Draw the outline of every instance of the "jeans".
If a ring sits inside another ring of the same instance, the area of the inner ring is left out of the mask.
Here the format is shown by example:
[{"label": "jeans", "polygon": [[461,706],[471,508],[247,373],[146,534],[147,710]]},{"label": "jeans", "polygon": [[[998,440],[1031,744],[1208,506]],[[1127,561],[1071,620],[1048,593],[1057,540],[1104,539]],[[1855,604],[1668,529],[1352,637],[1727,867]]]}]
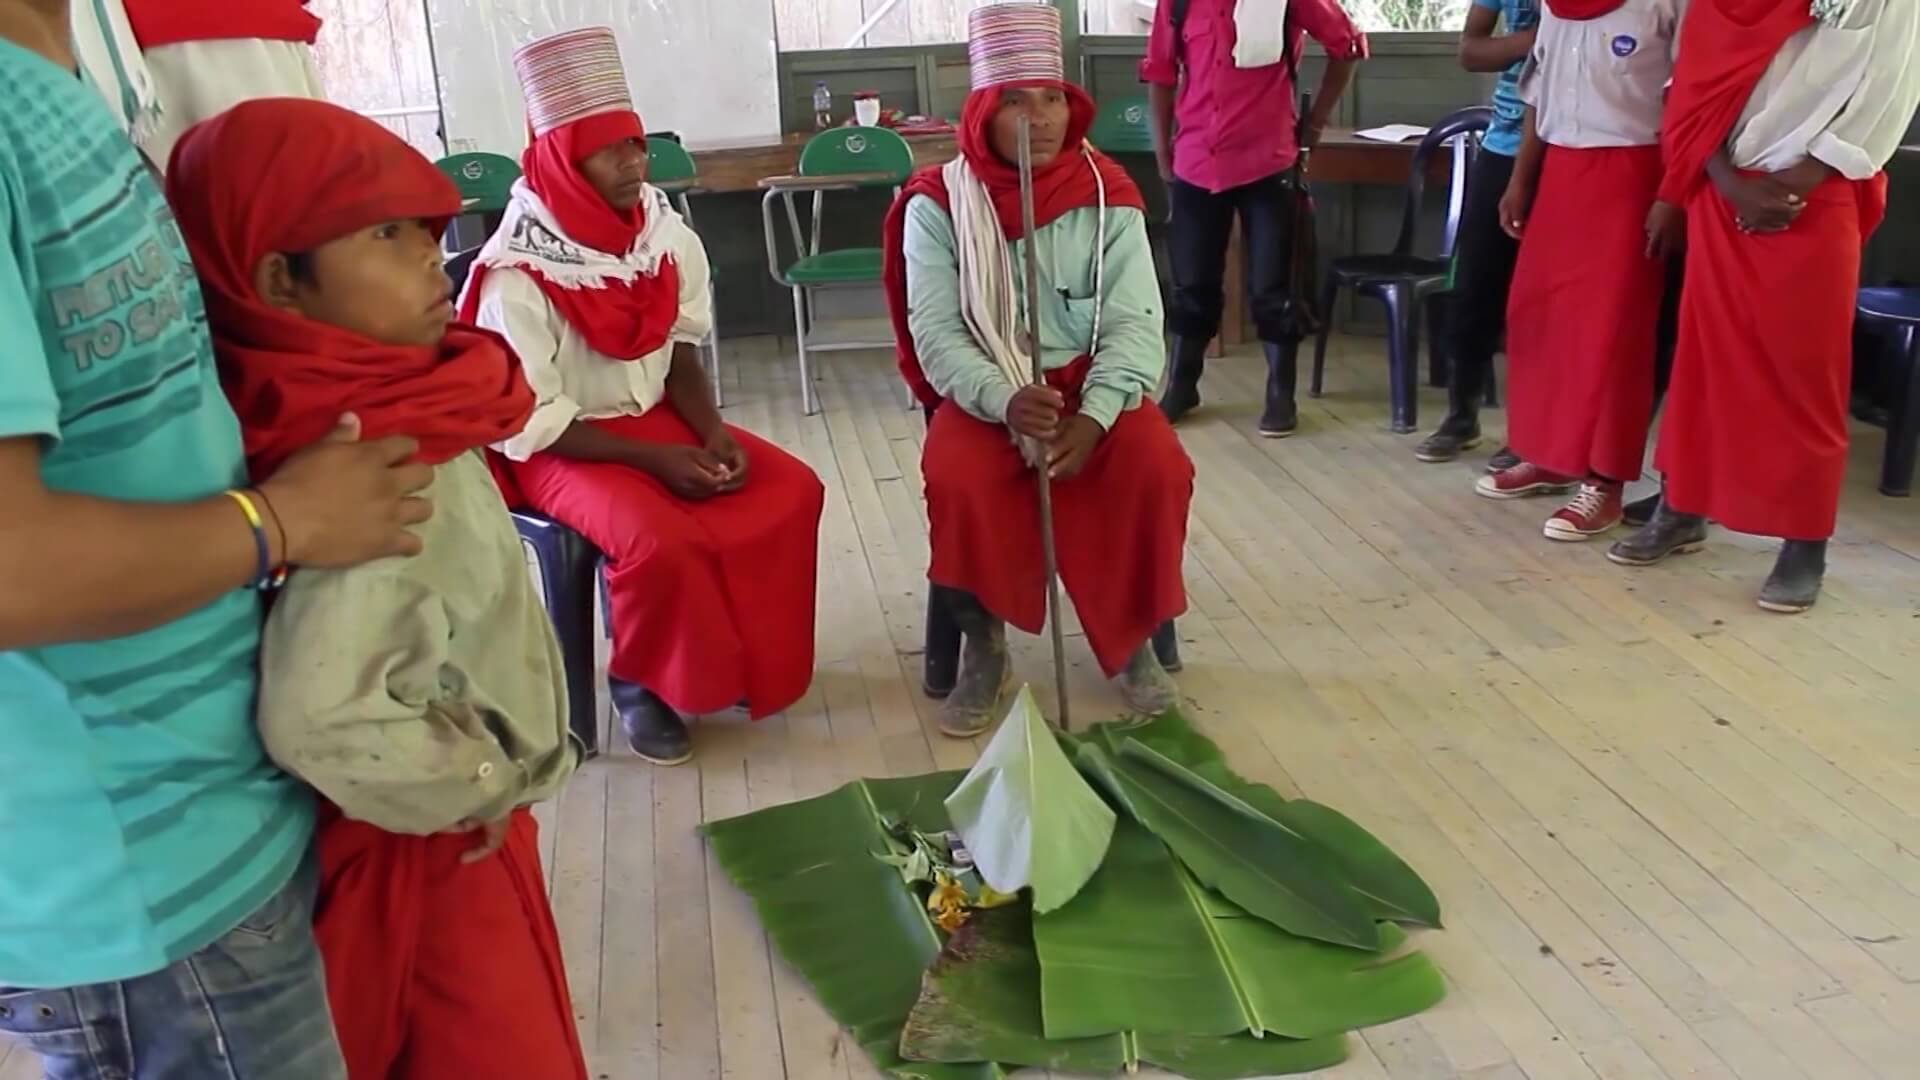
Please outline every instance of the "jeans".
[{"label": "jeans", "polygon": [[54,990],[0,990],[0,1035],[41,1056],[46,1080],[347,1080],[329,1013],[323,971],[311,928],[318,868],[310,860],[291,883],[224,938],[159,972],[125,981]]},{"label": "jeans", "polygon": [[1225,261],[1235,214],[1240,215],[1248,264],[1248,288],[1253,319],[1261,341],[1280,343],[1298,340],[1301,330],[1292,322],[1290,280],[1294,197],[1288,174],[1283,172],[1218,194],[1175,178],[1170,184],[1171,222],[1169,245],[1173,290],[1168,322],[1171,332],[1185,338],[1208,342],[1218,333],[1223,310]]}]

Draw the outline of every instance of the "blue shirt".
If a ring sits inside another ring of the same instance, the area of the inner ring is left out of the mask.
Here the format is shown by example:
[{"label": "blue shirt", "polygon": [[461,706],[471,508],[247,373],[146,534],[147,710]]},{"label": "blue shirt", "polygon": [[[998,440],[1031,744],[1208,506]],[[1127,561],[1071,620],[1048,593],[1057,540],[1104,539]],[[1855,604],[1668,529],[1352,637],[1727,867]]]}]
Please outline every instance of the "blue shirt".
[{"label": "blue shirt", "polygon": [[[0,986],[47,988],[125,979],[160,970],[233,930],[290,880],[311,838],[312,804],[304,789],[269,763],[254,728],[255,671],[261,615],[257,593],[235,591],[170,624],[120,639],[0,652]],[[244,481],[239,428],[219,388],[201,297],[180,236],[150,174],[92,87],[40,56],[0,39],[0,365],[0,438],[34,437],[42,444],[42,479],[50,490],[124,500],[181,501],[207,497]]]},{"label": "blue shirt", "polygon": [[[1501,71],[1491,101],[1495,118],[1483,141],[1483,149],[1505,156],[1517,156],[1523,137],[1524,104],[1518,92],[1519,77],[1526,62],[1523,58]],[[1500,13],[1506,34],[1533,29],[1539,22],[1539,0],[1472,0],[1476,6]]]}]

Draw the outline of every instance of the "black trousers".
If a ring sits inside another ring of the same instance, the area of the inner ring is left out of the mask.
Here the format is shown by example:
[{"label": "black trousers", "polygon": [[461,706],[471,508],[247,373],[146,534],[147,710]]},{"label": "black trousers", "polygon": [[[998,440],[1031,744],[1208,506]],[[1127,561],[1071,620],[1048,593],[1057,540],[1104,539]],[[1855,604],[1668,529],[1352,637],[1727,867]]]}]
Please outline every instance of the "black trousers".
[{"label": "black trousers", "polygon": [[1173,290],[1168,326],[1178,336],[1206,341],[1218,334],[1224,305],[1225,261],[1235,214],[1240,218],[1248,260],[1248,289],[1253,318],[1261,341],[1275,342],[1297,341],[1300,335],[1290,316],[1291,235],[1294,203],[1287,173],[1282,173],[1216,194],[1176,178],[1170,183],[1171,222],[1169,243]]},{"label": "black trousers", "polygon": [[[1465,427],[1476,422],[1480,403],[1505,331],[1507,304],[1520,245],[1501,228],[1498,207],[1512,176],[1515,159],[1485,151],[1477,158],[1467,190],[1457,239],[1453,286],[1454,300],[1451,316],[1452,370],[1449,386],[1449,427]],[[1677,338],[1683,259],[1677,257],[1670,262],[1656,337],[1655,397],[1656,409],[1669,381]]]}]

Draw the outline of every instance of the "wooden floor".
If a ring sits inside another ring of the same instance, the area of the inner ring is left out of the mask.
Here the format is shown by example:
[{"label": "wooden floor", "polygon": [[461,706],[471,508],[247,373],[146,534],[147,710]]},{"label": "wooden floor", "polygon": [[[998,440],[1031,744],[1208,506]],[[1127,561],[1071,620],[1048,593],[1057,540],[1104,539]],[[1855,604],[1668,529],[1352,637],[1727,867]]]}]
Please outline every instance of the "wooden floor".
[{"label": "wooden floor", "polygon": [[[1920,1073],[1920,507],[1872,493],[1880,432],[1861,429],[1827,590],[1817,611],[1797,619],[1761,614],[1751,601],[1772,560],[1768,542],[1720,534],[1707,552],[1636,573],[1606,563],[1601,544],[1555,545],[1539,535],[1549,502],[1493,503],[1470,492],[1487,448],[1453,466],[1422,466],[1385,426],[1384,364],[1377,341],[1337,347],[1325,400],[1304,402],[1301,435],[1281,442],[1252,436],[1259,362],[1236,356],[1210,366],[1206,409],[1181,430],[1199,472],[1186,570],[1192,610],[1180,621],[1191,713],[1245,774],[1337,806],[1375,831],[1426,875],[1444,903],[1449,929],[1422,938],[1452,983],[1448,1001],[1421,1017],[1366,1032],[1334,1078],[1892,1080]],[[722,715],[696,727],[697,765],[661,771],[618,753],[588,766],[546,816],[553,894],[583,1033],[597,1076],[615,1080],[849,1080],[874,1073],[769,949],[748,906],[704,855],[698,823],[823,792],[849,778],[969,766],[979,746],[940,738],[917,684],[926,545],[916,466],[921,429],[881,354],[839,354],[825,361],[823,416],[801,417],[791,359],[766,341],[729,344],[728,417],[800,453],[827,480],[816,686],[795,710],[757,725]],[[1107,718],[1121,709],[1076,638],[1072,695],[1080,720]],[[1041,642],[1017,642],[1019,672],[1040,687],[1051,675]],[[1439,393],[1427,391],[1425,424],[1438,419]],[[0,1077],[23,1075],[17,1054]]]}]

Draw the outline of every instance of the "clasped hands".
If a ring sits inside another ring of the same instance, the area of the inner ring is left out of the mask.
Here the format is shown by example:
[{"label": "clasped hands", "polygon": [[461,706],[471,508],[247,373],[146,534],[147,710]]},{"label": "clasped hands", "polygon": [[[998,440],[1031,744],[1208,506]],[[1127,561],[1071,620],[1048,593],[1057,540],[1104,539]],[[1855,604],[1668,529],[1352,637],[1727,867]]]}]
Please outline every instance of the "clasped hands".
[{"label": "clasped hands", "polygon": [[1081,414],[1065,412],[1065,398],[1058,390],[1042,385],[1029,385],[1016,392],[1006,410],[1006,425],[1016,433],[1034,439],[1045,447],[1050,479],[1064,480],[1075,476],[1084,468],[1105,432],[1099,423]]},{"label": "clasped hands", "polygon": [[739,490],[746,482],[748,474],[748,457],[727,429],[721,425],[699,445],[636,443],[632,464],[653,476],[677,496],[694,502]]}]

